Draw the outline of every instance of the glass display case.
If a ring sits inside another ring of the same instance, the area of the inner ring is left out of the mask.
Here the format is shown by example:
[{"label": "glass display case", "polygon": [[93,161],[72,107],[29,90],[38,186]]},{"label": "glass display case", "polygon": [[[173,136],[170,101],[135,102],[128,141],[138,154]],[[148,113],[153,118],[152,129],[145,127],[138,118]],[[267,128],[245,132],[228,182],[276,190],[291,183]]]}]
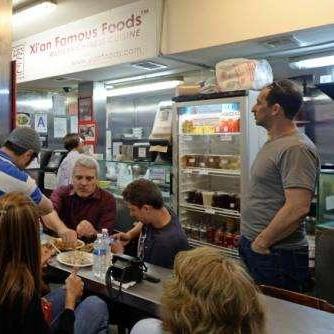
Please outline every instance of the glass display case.
[{"label": "glass display case", "polygon": [[178,117],[178,141],[177,145],[178,157],[178,211],[182,225],[192,245],[208,245],[222,249],[228,254],[234,257],[238,256],[238,247],[240,235],[240,210],[243,203],[244,192],[248,182],[250,166],[259,148],[263,143],[266,137],[265,132],[255,125],[254,118],[250,111],[258,93],[242,91],[235,96],[218,95],[220,98],[200,101],[196,100],[179,102],[175,104]]},{"label": "glass display case", "polygon": [[318,200],[317,207],[317,224],[325,224],[329,225],[334,226],[334,168],[325,167],[321,169],[319,178],[318,191],[317,202]]},{"label": "glass display case", "polygon": [[109,189],[116,197],[121,198],[122,191],[129,183],[136,179],[143,178],[147,178],[157,184],[161,191],[166,205],[171,205],[171,164],[166,162],[135,161],[117,161],[115,160],[106,162],[106,179],[110,181]]}]

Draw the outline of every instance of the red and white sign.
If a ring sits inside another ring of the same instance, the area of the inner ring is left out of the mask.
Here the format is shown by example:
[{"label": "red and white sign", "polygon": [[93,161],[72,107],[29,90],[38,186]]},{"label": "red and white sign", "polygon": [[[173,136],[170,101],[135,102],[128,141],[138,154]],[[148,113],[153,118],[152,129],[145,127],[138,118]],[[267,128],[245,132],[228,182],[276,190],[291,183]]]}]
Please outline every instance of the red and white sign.
[{"label": "red and white sign", "polygon": [[97,134],[96,121],[88,120],[90,121],[85,120],[87,121],[80,121],[79,124],[79,134],[84,137],[85,141],[85,144],[88,144],[95,145],[97,141]]},{"label": "red and white sign", "polygon": [[16,61],[18,82],[23,82],[98,68],[155,57],[159,54],[159,16],[160,1],[150,0],[143,0],[119,7],[43,32],[18,41],[13,44],[12,57]]}]

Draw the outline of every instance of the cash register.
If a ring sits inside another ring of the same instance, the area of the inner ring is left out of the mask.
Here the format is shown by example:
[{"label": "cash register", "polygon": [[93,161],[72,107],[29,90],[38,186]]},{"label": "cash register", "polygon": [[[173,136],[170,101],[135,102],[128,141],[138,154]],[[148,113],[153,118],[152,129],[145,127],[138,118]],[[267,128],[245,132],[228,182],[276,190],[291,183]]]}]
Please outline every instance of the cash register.
[{"label": "cash register", "polygon": [[60,165],[62,161],[66,156],[68,152],[67,150],[62,150],[58,149],[60,150],[53,150],[53,151],[50,158],[48,162],[45,170],[48,171],[53,172],[57,172]]},{"label": "cash register", "polygon": [[44,173],[44,188],[47,192],[47,190],[52,190],[56,187],[57,181],[57,173],[60,165],[62,161],[66,156],[68,152],[69,151],[65,150],[57,149],[58,150],[53,150],[50,156],[50,158],[46,165]]}]

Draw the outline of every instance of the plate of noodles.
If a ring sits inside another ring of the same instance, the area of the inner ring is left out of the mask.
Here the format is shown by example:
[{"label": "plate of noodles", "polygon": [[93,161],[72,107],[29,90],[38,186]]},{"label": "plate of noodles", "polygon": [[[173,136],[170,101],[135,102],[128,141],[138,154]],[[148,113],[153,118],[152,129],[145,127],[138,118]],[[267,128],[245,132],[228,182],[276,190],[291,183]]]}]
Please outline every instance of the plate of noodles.
[{"label": "plate of noodles", "polygon": [[92,266],[93,264],[93,254],[88,253],[83,251],[75,250],[74,251],[70,251],[61,253],[57,255],[57,260],[62,264],[67,266],[76,267],[85,267]]}]

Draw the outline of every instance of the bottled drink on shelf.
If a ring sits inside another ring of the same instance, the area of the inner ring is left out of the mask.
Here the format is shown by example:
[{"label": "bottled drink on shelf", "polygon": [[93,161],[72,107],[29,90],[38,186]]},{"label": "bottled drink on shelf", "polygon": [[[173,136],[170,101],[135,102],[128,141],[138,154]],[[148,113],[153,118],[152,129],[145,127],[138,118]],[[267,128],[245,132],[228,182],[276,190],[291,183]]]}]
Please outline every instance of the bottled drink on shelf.
[{"label": "bottled drink on shelf", "polygon": [[191,238],[191,227],[189,221],[185,221],[182,225],[183,229],[185,233],[188,238]]},{"label": "bottled drink on shelf", "polygon": [[233,243],[233,247],[236,249],[240,248],[239,247],[240,239],[240,235],[239,233],[235,233],[234,236]]},{"label": "bottled drink on shelf", "polygon": [[191,226],[191,238],[195,240],[199,240],[199,227],[198,223],[193,223]]},{"label": "bottled drink on shelf", "polygon": [[229,232],[226,232],[225,234],[224,243],[223,241],[223,246],[227,248],[234,248],[234,237],[233,233]]},{"label": "bottled drink on shelf", "polygon": [[216,229],[214,241],[214,244],[218,246],[223,246],[225,235],[224,230],[222,226],[218,226]]},{"label": "bottled drink on shelf", "polygon": [[207,228],[206,224],[202,223],[201,225],[200,223],[200,230],[199,237],[200,241],[205,242],[207,242]]},{"label": "bottled drink on shelf", "polygon": [[211,224],[207,226],[207,242],[213,244],[214,244],[216,230],[214,225],[212,224]]},{"label": "bottled drink on shelf", "polygon": [[237,229],[238,226],[236,221],[235,218],[227,218],[226,221],[226,232],[234,233]]}]

